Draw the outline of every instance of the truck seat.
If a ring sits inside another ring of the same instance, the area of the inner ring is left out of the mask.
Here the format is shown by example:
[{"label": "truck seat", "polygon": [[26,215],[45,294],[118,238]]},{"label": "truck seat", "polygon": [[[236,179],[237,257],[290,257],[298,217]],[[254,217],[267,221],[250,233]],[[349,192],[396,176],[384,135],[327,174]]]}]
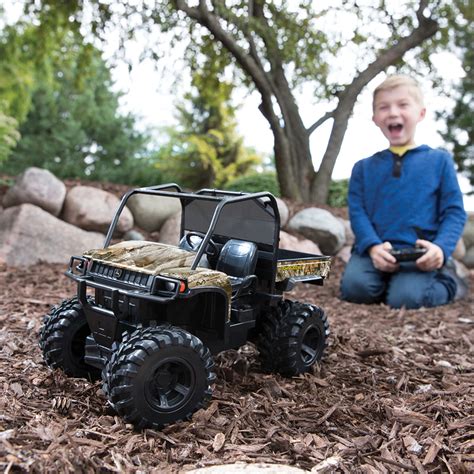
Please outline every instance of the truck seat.
[{"label": "truck seat", "polygon": [[233,294],[232,299],[234,299],[242,294],[244,290],[250,291],[256,282],[257,278],[254,274],[256,268],[258,247],[255,243],[235,239],[231,239],[225,243],[220,252],[216,266],[216,270],[228,274],[232,287]]}]

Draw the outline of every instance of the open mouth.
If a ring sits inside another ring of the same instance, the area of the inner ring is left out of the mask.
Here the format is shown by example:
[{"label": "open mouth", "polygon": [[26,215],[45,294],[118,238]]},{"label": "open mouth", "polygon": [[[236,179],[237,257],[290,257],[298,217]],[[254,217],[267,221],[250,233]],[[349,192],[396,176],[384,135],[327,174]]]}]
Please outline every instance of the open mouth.
[{"label": "open mouth", "polygon": [[402,131],[403,127],[403,125],[401,124],[391,124],[387,126],[390,133],[398,133]]}]

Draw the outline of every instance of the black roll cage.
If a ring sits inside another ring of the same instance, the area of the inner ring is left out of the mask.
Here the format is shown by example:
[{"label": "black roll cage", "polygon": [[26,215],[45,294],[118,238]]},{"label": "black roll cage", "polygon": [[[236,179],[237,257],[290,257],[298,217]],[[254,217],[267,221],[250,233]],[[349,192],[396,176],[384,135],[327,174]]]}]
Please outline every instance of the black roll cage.
[{"label": "black roll cage", "polygon": [[[109,246],[121,214],[126,204],[130,197],[136,194],[152,195],[175,198],[179,199],[183,210],[184,208],[183,200],[191,201],[198,200],[218,202],[209,223],[209,227],[202,240],[196,253],[191,269],[196,269],[201,258],[202,257],[213,234],[225,207],[230,204],[253,200],[262,200],[262,198],[268,198],[264,206],[270,205],[273,211],[274,220],[272,246],[272,277],[271,286],[273,292],[275,283],[279,242],[280,218],[277,203],[275,198],[270,192],[249,193],[211,189],[202,189],[194,193],[183,191],[180,186],[174,183],[169,183],[151,187],[147,187],[132,189],[123,196],[108,230],[104,243],[104,248]],[[180,230],[180,239],[184,234],[184,213],[183,211]]]}]

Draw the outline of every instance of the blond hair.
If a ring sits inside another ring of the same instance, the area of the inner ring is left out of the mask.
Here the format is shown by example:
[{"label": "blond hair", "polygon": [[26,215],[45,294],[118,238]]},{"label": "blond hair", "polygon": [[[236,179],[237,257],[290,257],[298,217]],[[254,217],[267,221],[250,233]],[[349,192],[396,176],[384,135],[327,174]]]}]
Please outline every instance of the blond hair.
[{"label": "blond hair", "polygon": [[375,102],[377,94],[381,92],[391,90],[403,86],[407,88],[412,96],[419,104],[419,105],[424,106],[423,94],[419,84],[416,80],[409,76],[403,75],[391,75],[386,78],[383,82],[376,87],[373,93],[373,107],[375,106]]}]

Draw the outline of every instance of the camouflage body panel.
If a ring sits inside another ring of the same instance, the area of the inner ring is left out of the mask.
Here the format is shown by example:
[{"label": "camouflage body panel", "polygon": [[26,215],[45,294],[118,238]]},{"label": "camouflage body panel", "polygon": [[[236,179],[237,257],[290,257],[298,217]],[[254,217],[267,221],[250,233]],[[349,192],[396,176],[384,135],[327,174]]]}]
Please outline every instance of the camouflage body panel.
[{"label": "camouflage body panel", "polygon": [[170,245],[159,243],[143,241],[125,241],[110,246],[104,249],[91,250],[84,253],[85,257],[121,268],[153,275],[161,275],[186,280],[188,288],[194,288],[211,286],[222,288],[228,296],[229,303],[232,292],[229,277],[224,273],[198,266],[195,270],[190,269],[195,257],[195,253]]},{"label": "camouflage body panel", "polygon": [[149,242],[145,241],[125,241],[110,246],[106,248],[91,250],[84,253],[84,256],[110,264],[122,268],[154,275],[160,274],[166,269],[171,268],[190,267],[194,260],[195,254],[177,247],[160,243]]},{"label": "camouflage body panel", "polygon": [[198,267],[195,271],[189,268],[182,268],[168,269],[160,275],[186,280],[189,288],[208,287],[219,287],[223,289],[227,295],[229,303],[232,295],[232,290],[229,278],[225,273],[210,269]]},{"label": "camouflage body panel", "polygon": [[331,259],[330,257],[319,257],[316,259],[286,260],[277,262],[277,268],[276,281],[278,282],[295,277],[308,277],[313,276],[326,278],[330,271]]}]

